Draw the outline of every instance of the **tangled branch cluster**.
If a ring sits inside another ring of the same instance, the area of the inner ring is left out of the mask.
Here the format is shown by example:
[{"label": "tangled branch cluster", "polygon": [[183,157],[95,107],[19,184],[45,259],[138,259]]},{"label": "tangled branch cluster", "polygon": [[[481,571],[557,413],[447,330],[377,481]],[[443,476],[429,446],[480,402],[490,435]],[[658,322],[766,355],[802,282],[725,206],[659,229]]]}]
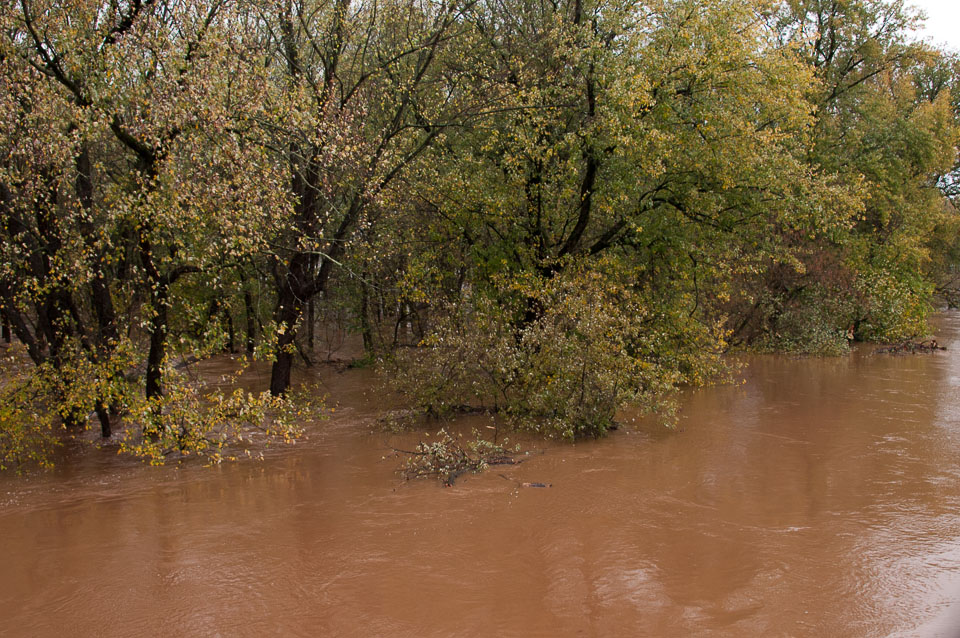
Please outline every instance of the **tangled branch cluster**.
[{"label": "tangled branch cluster", "polygon": [[[430,442],[420,441],[413,451],[396,450],[409,456],[400,471],[407,480],[418,478],[438,478],[447,486],[451,486],[457,478],[468,472],[480,472],[492,465],[506,465],[519,463],[511,455],[506,447],[482,439],[474,432],[476,438],[462,445],[460,437],[455,438],[442,428],[437,434],[437,440]],[[518,446],[514,451],[520,451]]]}]

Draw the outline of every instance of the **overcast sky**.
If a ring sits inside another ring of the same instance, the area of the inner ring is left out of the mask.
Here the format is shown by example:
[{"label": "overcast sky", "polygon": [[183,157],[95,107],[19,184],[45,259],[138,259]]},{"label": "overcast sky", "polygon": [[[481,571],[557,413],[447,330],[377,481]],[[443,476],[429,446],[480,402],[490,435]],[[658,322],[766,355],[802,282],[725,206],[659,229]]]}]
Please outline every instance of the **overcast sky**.
[{"label": "overcast sky", "polygon": [[927,14],[926,28],[919,35],[925,40],[929,39],[935,44],[946,45],[955,50],[960,51],[960,0],[907,0],[907,4],[912,4]]}]

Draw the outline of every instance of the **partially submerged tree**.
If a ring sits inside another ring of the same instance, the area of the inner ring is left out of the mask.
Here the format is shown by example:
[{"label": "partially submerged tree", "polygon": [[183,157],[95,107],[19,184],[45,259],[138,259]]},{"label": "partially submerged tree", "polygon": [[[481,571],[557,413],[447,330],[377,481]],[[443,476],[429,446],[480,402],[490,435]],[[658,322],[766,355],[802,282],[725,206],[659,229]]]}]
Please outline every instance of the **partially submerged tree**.
[{"label": "partially submerged tree", "polygon": [[751,305],[738,329],[738,338],[762,342],[779,349],[843,351],[849,334],[866,340],[900,339],[923,333],[931,307],[930,242],[950,243],[957,234],[941,190],[942,179],[956,164],[958,130],[946,54],[907,40],[907,31],[918,19],[903,3],[872,0],[801,0],[781,4],[776,28],[813,70],[816,79],[809,96],[816,117],[813,132],[803,158],[824,179],[834,182],[847,199],[837,210],[846,217],[846,223],[830,226],[823,232],[784,235],[798,257],[794,267],[769,269],[761,276],[745,282],[740,299]]},{"label": "partially submerged tree", "polygon": [[149,410],[140,415],[145,436],[162,439],[165,434],[163,381],[168,366],[172,308],[191,304],[184,278],[192,274],[215,286],[227,271],[263,249],[264,220],[284,199],[275,165],[258,149],[247,147],[232,125],[239,119],[236,113],[258,100],[257,89],[220,73],[230,62],[231,25],[237,18],[224,3],[63,3],[25,0],[7,8],[2,53],[6,81],[16,88],[4,94],[7,122],[29,121],[30,127],[7,130],[2,181],[6,260],[0,284],[4,314],[38,366],[60,376],[59,388],[76,387],[78,377],[99,392],[54,392],[49,408],[67,423],[82,423],[93,407],[99,415],[104,436],[110,435],[110,413],[132,408],[139,400],[125,379],[138,364],[141,336],[147,340],[143,395]]},{"label": "partially submerged tree", "polygon": [[[627,401],[667,410],[670,391],[722,376],[727,343],[805,351],[844,351],[848,338],[900,338],[923,330],[935,287],[946,290],[956,257],[957,69],[956,58],[905,39],[914,17],[900,2],[881,0],[559,0],[123,0],[15,0],[0,11],[0,317],[25,346],[36,369],[11,389],[11,417],[40,411],[80,427],[95,410],[105,437],[124,410],[141,427],[127,449],[156,458],[169,449],[198,452],[233,412],[170,368],[173,355],[196,358],[239,346],[274,359],[268,396],[246,396],[252,415],[282,409],[299,339],[312,341],[317,299],[363,335],[364,350],[398,351],[398,378],[420,406],[436,414],[467,405],[499,410],[517,423],[567,437],[602,434]],[[5,429],[0,445],[23,450],[33,433]]]},{"label": "partially submerged tree", "polygon": [[418,193],[443,239],[413,258],[424,265],[409,270],[413,278],[453,259],[465,261],[463,277],[426,279],[426,298],[447,298],[450,315],[430,343],[434,352],[410,357],[412,391],[434,411],[446,388],[458,387],[456,395],[522,416],[546,417],[551,430],[567,436],[602,433],[623,403],[634,399],[653,408],[672,387],[706,382],[720,371],[717,356],[725,347],[725,303],[740,278],[758,272],[766,263],[796,260],[783,235],[832,228],[846,220],[835,205],[841,194],[798,156],[813,123],[807,96],[814,80],[809,70],[765,23],[762,3],[644,2],[637,3],[577,2],[546,5],[521,1],[492,5],[476,19],[487,48],[483,53],[514,108],[485,118],[456,142],[439,147],[435,172]]},{"label": "partially submerged tree", "polygon": [[357,231],[376,222],[373,209],[432,144],[463,119],[474,105],[444,64],[454,47],[464,46],[464,14],[473,5],[472,0],[414,1],[355,3],[339,0],[328,2],[281,2],[262,13],[270,38],[274,113],[263,125],[265,146],[274,150],[287,169],[292,206],[276,223],[269,265],[276,289],[274,362],[270,390],[281,395],[289,388],[294,344],[307,302],[326,291],[333,271],[347,259]]}]

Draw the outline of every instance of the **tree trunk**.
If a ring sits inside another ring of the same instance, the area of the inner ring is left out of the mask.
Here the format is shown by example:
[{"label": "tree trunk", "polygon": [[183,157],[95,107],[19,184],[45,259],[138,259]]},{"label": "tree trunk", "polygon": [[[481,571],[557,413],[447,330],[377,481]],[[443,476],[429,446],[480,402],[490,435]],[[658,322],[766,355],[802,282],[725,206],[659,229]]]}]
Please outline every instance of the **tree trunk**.
[{"label": "tree trunk", "polygon": [[246,350],[247,354],[252,355],[254,351],[256,338],[255,329],[255,313],[252,296],[248,290],[244,290],[244,301],[246,328]]},{"label": "tree trunk", "polygon": [[0,284],[0,299],[4,300],[0,305],[0,314],[3,320],[3,326],[12,331],[25,346],[32,361],[38,366],[47,359],[43,344],[38,336],[32,332],[21,314],[10,310],[12,304],[6,300],[8,296],[4,287]]},{"label": "tree trunk", "polygon": [[101,434],[102,438],[108,438],[112,435],[110,415],[108,408],[102,401],[98,400],[95,407],[95,410],[101,425]]},{"label": "tree trunk", "polygon": [[369,307],[368,288],[364,280],[361,284],[361,290],[360,307],[359,311],[364,351],[365,355],[372,355],[374,348],[374,342],[372,329],[369,316]]},{"label": "tree trunk", "polygon": [[220,302],[219,297],[216,297],[209,303],[205,319],[201,322],[197,324],[196,333],[196,338],[200,339],[210,327],[220,309]]},{"label": "tree trunk", "polygon": [[223,309],[223,316],[227,327],[229,343],[228,345],[228,349],[231,354],[236,353],[236,349],[235,342],[236,338],[234,325],[232,315],[229,308],[225,306]]},{"label": "tree trunk", "polygon": [[165,356],[166,335],[168,318],[167,299],[167,288],[165,284],[158,282],[152,301],[154,315],[151,322],[150,345],[148,356],[146,378],[146,388],[145,392],[147,400],[162,396],[162,375]]},{"label": "tree trunk", "polygon": [[307,308],[308,312],[307,325],[308,350],[313,353],[315,346],[315,301],[312,297],[308,303]]},{"label": "tree trunk", "polygon": [[97,335],[98,354],[102,356],[113,349],[118,341],[119,336],[116,323],[116,314],[110,290],[110,282],[108,278],[109,266],[102,247],[97,247],[93,239],[98,236],[91,213],[94,204],[93,179],[89,148],[84,143],[76,159],[77,176],[75,186],[77,195],[81,205],[87,214],[80,216],[81,231],[87,240],[89,247],[95,250],[96,258],[93,278],[90,283],[91,299],[93,308],[96,315],[98,328]]},{"label": "tree trunk", "polygon": [[284,286],[280,292],[274,316],[278,327],[276,359],[273,365],[271,374],[270,391],[274,396],[280,396],[285,394],[291,383],[291,374],[297,323],[301,316],[301,303],[294,291],[288,286]]}]

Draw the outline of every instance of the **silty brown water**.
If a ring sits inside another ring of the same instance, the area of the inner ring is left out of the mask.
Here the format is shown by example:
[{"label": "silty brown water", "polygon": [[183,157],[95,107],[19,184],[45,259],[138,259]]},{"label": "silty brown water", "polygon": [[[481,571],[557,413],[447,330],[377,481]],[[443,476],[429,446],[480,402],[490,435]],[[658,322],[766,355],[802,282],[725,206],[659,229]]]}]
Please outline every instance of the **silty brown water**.
[{"label": "silty brown water", "polygon": [[[960,637],[960,401],[960,314],[947,314],[940,321],[939,340],[952,349],[932,355],[878,356],[866,349],[839,359],[751,357],[743,384],[685,393],[678,431],[670,432],[644,420],[600,440],[568,445],[527,441],[541,451],[522,464],[462,478],[452,489],[431,481],[405,482],[395,473],[399,462],[389,448],[412,446],[419,434],[383,434],[373,423],[382,399],[369,371],[317,373],[337,410],[329,420],[309,426],[309,439],[294,446],[271,449],[264,459],[216,466],[146,467],[105,450],[72,450],[51,473],[26,478],[0,477],[0,636],[366,636],[935,637]],[[549,482],[550,489],[522,488],[524,482]],[[473,417],[456,427],[486,424]]]}]

